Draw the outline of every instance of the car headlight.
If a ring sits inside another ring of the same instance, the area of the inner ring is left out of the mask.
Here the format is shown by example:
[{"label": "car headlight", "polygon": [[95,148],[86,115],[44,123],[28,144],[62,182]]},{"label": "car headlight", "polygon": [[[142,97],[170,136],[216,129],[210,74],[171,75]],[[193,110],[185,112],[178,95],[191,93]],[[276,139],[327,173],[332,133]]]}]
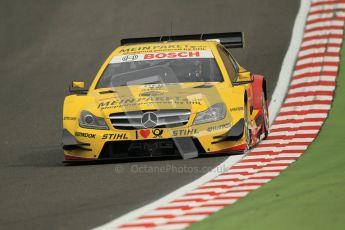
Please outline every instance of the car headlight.
[{"label": "car headlight", "polygon": [[224,119],[226,114],[226,108],[224,104],[223,103],[219,103],[212,106],[208,109],[204,111],[197,113],[193,123],[194,125],[199,124],[207,123],[216,121]]},{"label": "car headlight", "polygon": [[92,129],[95,129],[108,130],[108,127],[104,119],[104,118],[97,117],[95,116],[91,113],[87,111],[82,111],[80,115],[79,122],[80,127]]}]

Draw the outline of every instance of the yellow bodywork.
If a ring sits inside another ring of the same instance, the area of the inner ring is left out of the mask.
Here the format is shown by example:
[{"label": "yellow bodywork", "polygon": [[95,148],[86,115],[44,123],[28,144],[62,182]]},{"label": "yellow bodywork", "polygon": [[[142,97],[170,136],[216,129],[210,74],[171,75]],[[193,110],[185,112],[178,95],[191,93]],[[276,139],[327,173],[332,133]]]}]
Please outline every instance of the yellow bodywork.
[{"label": "yellow bodywork", "polygon": [[[214,137],[223,135],[244,116],[244,95],[249,86],[245,84],[233,87],[217,49],[218,42],[214,41],[181,41],[179,42],[167,42],[140,44],[121,46],[115,49],[100,68],[86,95],[70,95],[65,98],[63,110],[63,128],[73,135],[77,142],[85,144],[79,149],[64,150],[65,157],[71,157],[91,159],[98,159],[104,145],[107,141],[131,141],[174,138],[181,137],[194,137],[200,142],[206,153],[220,152],[238,146],[245,144],[245,134],[238,141],[228,141],[211,143],[218,139]],[[182,83],[170,85],[155,84],[127,86],[104,89],[96,89],[96,85],[105,69],[114,57],[130,54],[189,51],[195,50],[211,50],[225,81],[217,83],[207,83],[208,87],[196,87],[204,83]],[[159,109],[191,109],[189,121],[183,126],[171,128],[123,130],[115,129],[112,124],[109,117],[113,113],[143,110],[156,110]],[[225,118],[219,121],[197,125],[192,124],[197,113],[206,110],[212,105],[223,101],[227,109]],[[100,130],[80,127],[79,122],[80,113],[84,110],[90,112],[95,116],[104,118],[109,130]],[[153,97],[142,98],[143,93],[152,91],[164,97],[164,104]],[[255,125],[253,121],[258,111],[254,110],[249,116],[249,126]],[[103,93],[108,90],[112,90],[112,93]]]},{"label": "yellow bodywork", "polygon": [[84,88],[85,87],[85,83],[84,82],[80,82],[74,81],[72,83],[72,88]]}]

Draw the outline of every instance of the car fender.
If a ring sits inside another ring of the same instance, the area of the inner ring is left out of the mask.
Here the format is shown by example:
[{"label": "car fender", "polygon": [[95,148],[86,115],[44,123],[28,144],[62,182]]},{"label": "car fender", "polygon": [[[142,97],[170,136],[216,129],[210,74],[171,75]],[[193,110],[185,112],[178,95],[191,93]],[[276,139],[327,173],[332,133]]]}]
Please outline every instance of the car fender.
[{"label": "car fender", "polygon": [[73,133],[77,126],[79,121],[80,111],[87,105],[93,102],[94,100],[92,97],[84,95],[68,95],[70,96],[66,96],[64,101],[63,108],[63,128],[68,130],[69,132]]},{"label": "car fender", "polygon": [[[261,113],[262,107],[262,97],[265,92],[264,91],[266,86],[264,80],[265,82],[264,76],[260,75],[253,75],[252,92],[252,104],[254,108],[255,109],[260,110],[260,114]],[[267,100],[267,97],[266,98]]]},{"label": "car fender", "polygon": [[254,75],[253,78],[252,88],[253,90],[253,105],[254,109],[258,111],[257,116],[254,117],[255,122],[259,129],[258,133],[260,129],[262,133],[264,131],[266,132],[266,126],[263,130],[264,121],[263,106],[262,100],[264,95],[266,96],[266,106],[268,106],[266,86],[266,84],[264,76],[260,75]]}]

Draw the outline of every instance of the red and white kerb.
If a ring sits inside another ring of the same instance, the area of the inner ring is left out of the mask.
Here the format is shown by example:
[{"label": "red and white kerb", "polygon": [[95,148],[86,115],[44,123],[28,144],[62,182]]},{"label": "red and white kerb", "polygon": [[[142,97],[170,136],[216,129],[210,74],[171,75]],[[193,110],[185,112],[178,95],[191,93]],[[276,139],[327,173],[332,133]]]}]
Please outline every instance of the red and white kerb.
[{"label": "red and white kerb", "polygon": [[[336,84],[336,78],[338,74],[341,47],[343,38],[343,30],[345,18],[345,0],[312,0],[310,7],[302,43],[298,55],[288,93],[278,115],[271,128],[268,138],[262,142],[246,156],[226,172],[220,174],[208,182],[172,201],[118,226],[112,226],[116,229],[182,229],[211,215],[221,209],[234,203],[252,191],[260,187],[278,175],[301,156],[316,137],[327,116],[330,109]],[[161,56],[153,56],[154,59]],[[140,58],[145,58],[144,54]]]}]

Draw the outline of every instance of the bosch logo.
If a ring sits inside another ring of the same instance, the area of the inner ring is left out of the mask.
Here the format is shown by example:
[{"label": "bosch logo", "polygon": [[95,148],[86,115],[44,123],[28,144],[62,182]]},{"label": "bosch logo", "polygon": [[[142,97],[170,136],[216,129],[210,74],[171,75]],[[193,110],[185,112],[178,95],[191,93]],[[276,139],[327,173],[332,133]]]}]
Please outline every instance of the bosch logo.
[{"label": "bosch logo", "polygon": [[142,125],[146,128],[152,128],[156,126],[158,122],[158,118],[156,114],[153,112],[147,112],[143,114],[141,121]]}]

